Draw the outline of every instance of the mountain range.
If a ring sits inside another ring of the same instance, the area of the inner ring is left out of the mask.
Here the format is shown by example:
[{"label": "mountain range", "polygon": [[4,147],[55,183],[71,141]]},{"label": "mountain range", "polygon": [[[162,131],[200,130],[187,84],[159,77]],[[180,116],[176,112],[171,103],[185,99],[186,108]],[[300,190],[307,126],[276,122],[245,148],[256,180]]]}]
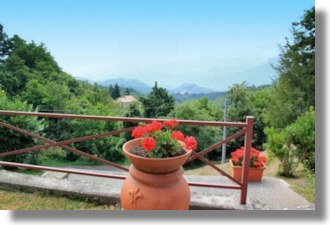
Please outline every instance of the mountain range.
[{"label": "mountain range", "polygon": [[[157,81],[159,86],[167,89],[172,94],[195,94],[219,92],[223,92],[228,91],[233,84],[246,82],[249,85],[259,86],[271,84],[276,77],[276,73],[271,64],[275,63],[277,59],[270,59],[268,62],[251,68],[240,68],[240,62],[237,62],[237,68],[231,70],[218,67],[214,67],[202,72],[197,73],[180,70],[180,74],[168,73],[153,73],[152,75],[145,71],[145,74],[136,75],[132,74],[123,75],[113,79],[106,79],[95,82],[85,78],[78,78],[78,79],[87,81],[92,83],[96,83],[102,86],[107,87],[117,84],[122,87],[127,88],[132,88],[143,93],[149,93],[153,85],[155,84],[149,81]],[[114,75],[110,75],[109,77],[114,77]],[[176,87],[172,86],[176,85]]]},{"label": "mountain range", "polygon": [[[107,87],[111,85],[113,86],[117,84],[121,87],[128,88],[132,88],[140,92],[144,93],[148,93],[151,91],[152,87],[138,80],[134,79],[108,79],[110,80],[106,80],[97,82],[99,85]],[[192,94],[211,93],[216,91],[212,89],[199,86],[193,83],[186,83],[174,88],[170,87],[166,87],[167,90],[171,93],[176,94],[174,93],[185,94]]]}]

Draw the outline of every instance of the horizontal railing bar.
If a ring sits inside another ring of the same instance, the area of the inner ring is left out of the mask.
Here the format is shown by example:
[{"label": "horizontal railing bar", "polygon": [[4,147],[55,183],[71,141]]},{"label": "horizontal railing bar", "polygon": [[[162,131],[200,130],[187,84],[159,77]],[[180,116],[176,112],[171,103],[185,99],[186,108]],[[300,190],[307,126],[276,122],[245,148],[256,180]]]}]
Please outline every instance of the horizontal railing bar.
[{"label": "horizontal railing bar", "polygon": [[0,165],[5,166],[18,168],[22,168],[36,170],[41,170],[57,172],[61,172],[66,173],[83,175],[100,177],[118,179],[126,179],[126,176],[122,175],[117,175],[101,173],[85,171],[81,170],[67,169],[58,168],[54,167],[38,166],[37,165],[25,164],[9,162],[0,161]]},{"label": "horizontal railing bar", "polygon": [[232,189],[241,189],[241,187],[240,186],[230,185],[226,185],[214,184],[206,183],[192,182],[188,182],[189,186],[207,187],[212,188],[217,188]]},{"label": "horizontal railing bar", "polygon": [[[102,116],[98,116],[70,114],[48,113],[32,112],[23,112],[3,110],[0,110],[0,115],[4,115],[27,116],[31,116],[51,118],[74,119],[81,119],[96,120],[111,121],[134,122],[141,122],[148,123],[155,119],[148,118],[126,117],[120,117]],[[207,126],[215,126],[238,127],[246,127],[246,123],[240,122],[231,122],[211,121],[207,121],[187,120],[177,120],[182,124],[192,125]],[[156,119],[159,121],[166,121],[169,119]]]}]

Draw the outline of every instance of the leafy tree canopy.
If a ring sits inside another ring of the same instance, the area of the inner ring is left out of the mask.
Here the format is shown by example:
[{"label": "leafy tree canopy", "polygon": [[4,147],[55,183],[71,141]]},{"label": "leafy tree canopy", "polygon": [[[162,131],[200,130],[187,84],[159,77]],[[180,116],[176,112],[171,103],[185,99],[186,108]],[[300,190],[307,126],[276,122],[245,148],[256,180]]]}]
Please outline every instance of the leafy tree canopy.
[{"label": "leafy tree canopy", "polygon": [[150,118],[157,118],[159,117],[169,115],[170,111],[174,109],[175,102],[174,98],[170,95],[169,94],[166,89],[159,87],[158,88],[157,81],[152,89],[152,90],[147,97],[140,97],[140,100],[144,108],[145,116],[145,117]]},{"label": "leafy tree canopy", "polygon": [[267,105],[267,111],[265,114],[265,120],[269,126],[283,128],[287,125],[295,121],[297,117],[309,109],[309,107],[315,105],[315,7],[306,11],[301,21],[292,24],[292,35],[293,41],[290,42],[288,38],[286,40],[286,44],[282,47],[282,51],[278,65],[274,66],[279,76],[274,88],[272,100]]}]

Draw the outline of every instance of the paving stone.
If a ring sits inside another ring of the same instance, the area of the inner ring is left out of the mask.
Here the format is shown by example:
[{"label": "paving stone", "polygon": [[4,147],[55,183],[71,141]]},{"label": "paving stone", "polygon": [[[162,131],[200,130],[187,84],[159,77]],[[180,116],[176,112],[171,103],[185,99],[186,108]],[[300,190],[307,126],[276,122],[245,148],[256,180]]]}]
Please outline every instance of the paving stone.
[{"label": "paving stone", "polygon": [[52,178],[63,179],[68,177],[68,173],[58,172],[48,171],[43,174],[42,175],[43,177]]}]

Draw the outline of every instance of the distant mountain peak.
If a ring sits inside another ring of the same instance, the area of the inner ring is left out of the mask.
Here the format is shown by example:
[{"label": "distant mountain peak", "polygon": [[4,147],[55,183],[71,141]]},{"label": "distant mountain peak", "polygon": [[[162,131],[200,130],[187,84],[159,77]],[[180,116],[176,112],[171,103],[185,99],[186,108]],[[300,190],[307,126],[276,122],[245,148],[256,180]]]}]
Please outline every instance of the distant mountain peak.
[{"label": "distant mountain peak", "polygon": [[194,83],[185,83],[172,90],[172,92],[176,93],[185,94],[195,94],[208,93],[215,92],[215,90],[208,88],[202,87]]}]

